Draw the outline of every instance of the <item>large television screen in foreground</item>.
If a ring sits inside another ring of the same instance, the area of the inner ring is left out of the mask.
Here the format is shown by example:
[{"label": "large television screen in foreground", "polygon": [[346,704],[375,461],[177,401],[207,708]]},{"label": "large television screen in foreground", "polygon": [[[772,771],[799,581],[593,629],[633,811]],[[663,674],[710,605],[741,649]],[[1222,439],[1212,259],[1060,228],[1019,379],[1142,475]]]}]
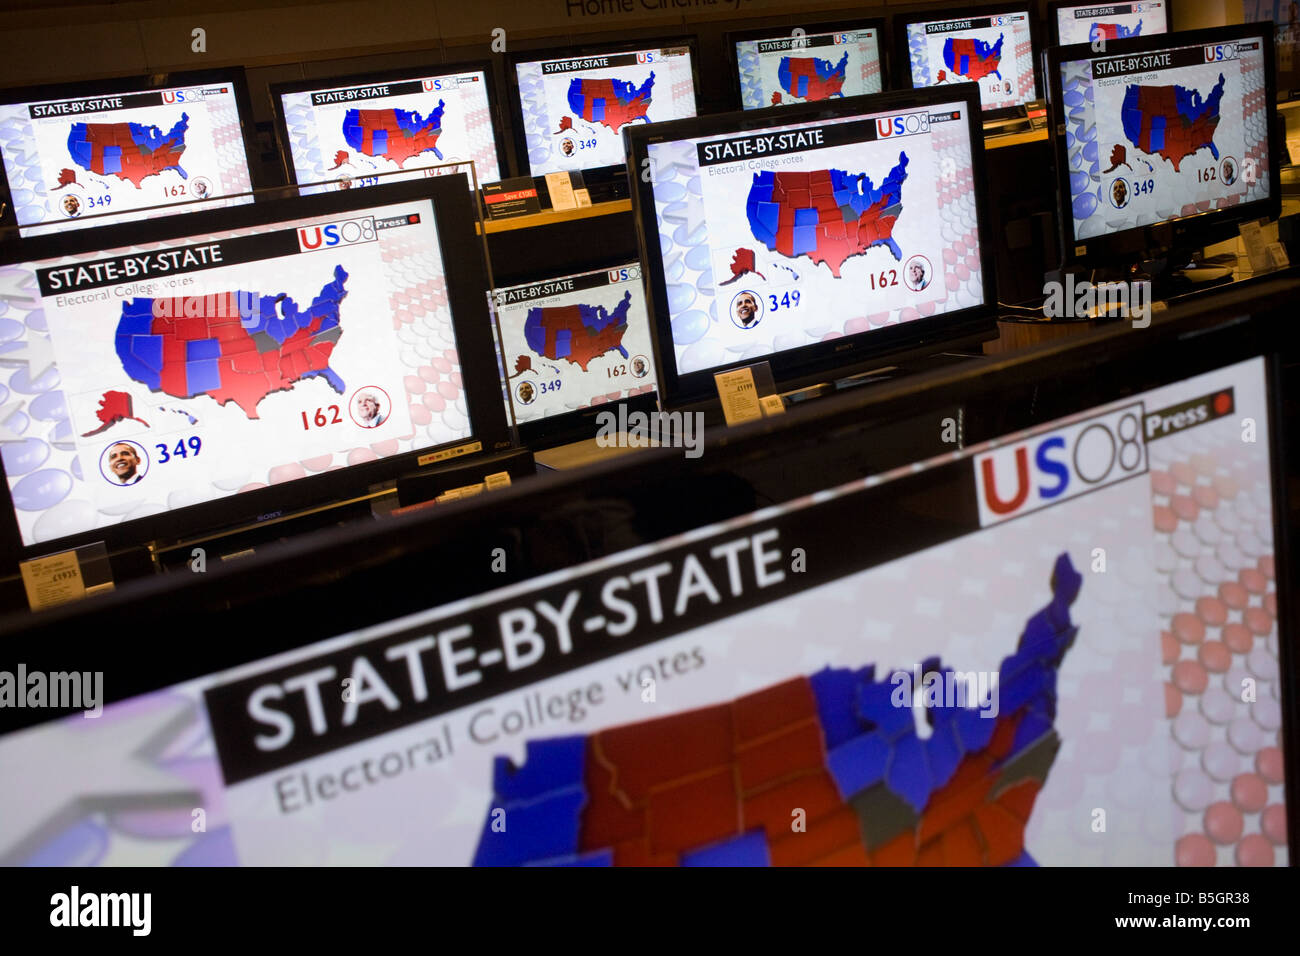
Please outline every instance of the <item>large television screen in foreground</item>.
[{"label": "large television screen in foreground", "polygon": [[235,524],[345,496],[437,449],[502,440],[505,427],[492,361],[492,346],[482,288],[487,285],[465,176],[451,177],[282,201],[69,237],[23,240],[0,249],[0,276],[23,294],[9,298],[4,318],[11,348],[22,348],[29,361],[5,369],[11,439],[3,444],[5,494],[0,526],[15,555],[103,538],[113,544],[137,544],[193,526]]},{"label": "large television screen in foreground", "polygon": [[[1259,331],[1244,324],[1196,342],[1150,330],[1140,360],[1115,338],[1089,353],[1089,367],[1040,361],[1024,373],[929,382],[986,410],[1028,389],[1054,413],[999,439],[869,477],[840,481],[867,452],[865,418],[897,407],[933,411],[926,392],[902,389],[879,407],[847,400],[823,423],[812,414],[731,434],[676,485],[677,450],[530,490],[522,486],[401,525],[309,544],[280,563],[259,562],[154,598],[167,603],[240,583],[242,604],[208,627],[293,622],[273,657],[252,643],[217,650],[222,666],[179,660],[149,667],[190,676],[139,691],[91,720],[10,710],[0,717],[33,723],[0,737],[0,772],[25,782],[0,794],[0,863],[600,865],[1287,865],[1284,716],[1292,710],[1282,489],[1273,482],[1269,366],[1238,343]],[[639,499],[631,476],[706,496],[698,509],[686,494],[650,521],[623,506]],[[87,635],[65,652],[22,632],[4,635],[21,660],[86,660]],[[505,585],[491,583],[491,550],[512,537],[529,572]],[[1196,368],[1158,372],[1153,359],[1177,340]],[[715,480],[767,474],[779,463],[788,484]],[[141,686],[138,673],[108,670],[104,686]],[[191,829],[193,807],[206,808],[206,832]],[[550,562],[583,547],[590,549],[572,566]],[[794,444],[808,468],[783,467]],[[1243,442],[1242,421],[1254,422],[1256,442]],[[119,593],[103,609],[135,608]],[[1108,381],[1103,356],[1126,373]],[[326,572],[345,555],[349,576]]]},{"label": "large television screen in foreground", "polygon": [[251,202],[250,143],[252,133],[244,70],[235,68],[24,88],[0,91],[0,150],[13,220],[5,216],[4,224],[16,223],[24,237],[157,217],[159,206],[173,206],[176,213],[210,208],[225,196],[235,203]]},{"label": "large television screen in foreground", "polygon": [[840,375],[884,354],[992,329],[993,281],[991,261],[980,252],[991,248],[982,177],[983,153],[977,94],[970,88],[905,91],[757,112],[722,114],[629,132],[630,161],[651,174],[636,183],[634,211],[640,229],[655,328],[661,399],[670,407],[701,399],[713,389],[713,373],[737,365],[769,360],[778,386],[793,385],[819,375]]}]

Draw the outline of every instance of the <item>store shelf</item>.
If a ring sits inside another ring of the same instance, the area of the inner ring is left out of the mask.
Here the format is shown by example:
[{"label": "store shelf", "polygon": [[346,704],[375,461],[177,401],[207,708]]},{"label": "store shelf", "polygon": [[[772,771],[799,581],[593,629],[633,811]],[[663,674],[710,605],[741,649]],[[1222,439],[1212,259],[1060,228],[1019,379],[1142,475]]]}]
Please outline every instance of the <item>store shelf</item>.
[{"label": "store shelf", "polygon": [[542,226],[553,225],[631,211],[631,200],[624,199],[565,210],[547,210],[540,213],[496,221],[488,220],[485,224],[486,231],[489,235]]}]

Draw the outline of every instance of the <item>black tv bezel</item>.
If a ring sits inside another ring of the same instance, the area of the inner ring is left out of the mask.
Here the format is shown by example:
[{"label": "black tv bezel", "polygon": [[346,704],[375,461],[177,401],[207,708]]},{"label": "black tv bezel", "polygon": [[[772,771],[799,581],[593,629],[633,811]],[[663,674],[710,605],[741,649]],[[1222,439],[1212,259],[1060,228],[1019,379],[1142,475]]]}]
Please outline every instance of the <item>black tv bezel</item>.
[{"label": "black tv bezel", "polygon": [[896,85],[900,88],[922,89],[926,87],[915,87],[911,72],[907,33],[907,25],[912,24],[1020,13],[1026,14],[1031,40],[1031,65],[1035,86],[1035,94],[1028,103],[995,109],[983,109],[981,96],[981,116],[985,122],[1023,115],[1028,104],[1042,99],[1044,78],[1041,74],[1039,54],[1043,47],[1034,3],[1030,0],[1020,0],[1020,3],[963,6],[945,11],[941,17],[938,10],[927,11],[919,10],[894,15],[892,26],[895,53]]},{"label": "black tv bezel", "polygon": [[[0,645],[32,672],[104,671],[105,704],[122,701],[189,681],[222,675],[291,650],[548,574],[577,564],[688,533],[697,523],[715,524],[768,505],[785,503],[835,481],[817,467],[833,465],[835,476],[877,474],[890,470],[911,452],[878,440],[881,425],[954,407],[966,408],[968,445],[1010,435],[1262,355],[1266,372],[1277,593],[1290,595],[1297,576],[1295,490],[1285,479],[1300,470],[1300,448],[1291,443],[1283,413],[1282,349],[1288,341],[1278,318],[1295,298],[1297,269],[1245,291],[1231,287],[1158,315],[1141,335],[1115,324],[983,364],[936,371],[869,390],[852,391],[733,429],[710,453],[690,461],[677,449],[657,448],[393,519],[388,525],[338,528],[199,573],[132,582],[117,591],[34,615],[25,613],[0,618]],[[1300,603],[1280,597],[1278,619],[1287,794],[1295,794],[1300,780],[1298,676]],[[58,719],[73,709],[0,708],[0,736]],[[487,554],[498,543],[525,557],[502,574],[493,573]],[[1293,856],[1300,845],[1300,800],[1287,800],[1288,847]],[[132,620],[138,641],[104,641],[107,621]],[[897,515],[875,515],[882,523],[907,523],[920,533],[915,503],[902,501]],[[202,655],[168,653],[180,621],[190,641],[206,649]],[[449,543],[469,540],[485,558],[471,562]],[[679,494],[679,508],[645,507],[667,493]],[[787,455],[809,456],[803,468],[777,467]]]},{"label": "black tv bezel", "polygon": [[[658,385],[654,391],[603,403],[526,422],[517,420],[517,412],[514,408],[513,389],[506,387],[506,401],[510,402],[521,444],[539,450],[565,443],[594,437],[599,429],[594,420],[601,412],[612,412],[617,415],[621,406],[626,406],[627,412],[651,412],[658,408]],[[621,257],[609,259],[607,265],[556,276],[544,276],[529,282],[518,282],[492,290],[493,294],[500,291],[540,282],[585,276],[633,265],[640,267],[643,273],[640,288],[645,306],[652,353],[654,342],[653,318],[648,300],[644,300],[644,264],[639,260],[626,260]],[[510,369],[509,356],[503,353],[503,370],[508,376]]]},{"label": "black tv bezel", "polygon": [[481,291],[489,284],[480,242],[475,232],[476,211],[465,173],[444,176],[303,197],[273,199],[184,216],[0,243],[0,265],[78,255],[296,220],[332,216],[370,207],[424,200],[432,204],[447,278],[447,292],[469,411],[470,435],[456,440],[259,489],[29,545],[23,543],[7,479],[0,463],[0,551],[10,572],[23,560],[103,540],[112,555],[161,539],[172,540],[263,522],[364,494],[372,486],[418,470],[420,457],[437,450],[481,442],[483,454],[512,446],[496,374],[475,376],[469,369],[495,369],[495,353],[487,307]]},{"label": "black tv bezel", "polygon": [[[787,36],[794,28],[801,28],[808,35],[868,29],[874,29],[876,33],[882,92],[892,90],[894,77],[891,71],[890,43],[887,28],[887,17],[875,16],[825,21],[803,22],[774,26],[767,28],[750,28],[728,32],[724,36],[731,90],[731,101],[735,109],[750,112],[766,107],[746,108],[742,102],[739,78],[738,56],[736,46],[738,42],[778,38],[782,30]],[[799,103],[784,103],[780,106],[803,105]]]},{"label": "black tv bezel", "polygon": [[[1045,26],[1045,38],[1050,38],[1050,42],[1045,46],[1055,46],[1070,45],[1061,43],[1059,27],[1058,10],[1070,7],[1106,6],[1111,4],[1092,4],[1082,3],[1077,0],[1050,0],[1047,7]],[[1166,31],[1162,34],[1149,34],[1153,36],[1162,36],[1173,32],[1173,14],[1176,0],[1163,0],[1166,20]],[[1138,0],[1129,0],[1130,3]]]},{"label": "black tv bezel", "polygon": [[1281,214],[1280,144],[1276,123],[1268,122],[1269,178],[1270,195],[1266,199],[1198,213],[1172,220],[1143,225],[1085,240],[1082,246],[1074,234],[1074,221],[1069,201],[1069,164],[1066,148],[1063,92],[1058,89],[1061,63],[1074,60],[1103,58],[1130,53],[1144,53],[1165,48],[1181,48],[1254,37],[1260,38],[1264,57],[1266,109],[1271,120],[1276,105],[1277,81],[1275,70],[1273,28],[1269,21],[1108,41],[1105,52],[1098,53],[1088,43],[1049,48],[1043,55],[1044,71],[1050,75],[1048,94],[1049,137],[1055,169],[1057,231],[1063,265],[1095,265],[1130,264],[1137,259],[1150,259],[1170,250],[1185,250],[1207,245],[1232,237],[1239,223],[1264,218],[1276,220]]},{"label": "black tv bezel", "polygon": [[[278,82],[267,86],[273,114],[277,149],[288,184],[307,186],[316,184],[299,182],[294,164],[282,96],[286,94],[305,92],[337,87],[406,79],[438,78],[460,73],[479,72],[483,73],[491,117],[499,178],[508,178],[510,171],[501,120],[500,101],[497,95],[493,64],[488,60],[473,60],[451,63],[405,67],[345,75]],[[479,189],[486,182],[500,181],[484,179],[476,168]]]},{"label": "black tv bezel", "polygon": [[[541,180],[546,174],[533,171],[529,159],[517,70],[518,64],[608,54],[621,54],[687,46],[689,51],[696,116],[699,115],[700,86],[698,65],[699,47],[698,37],[693,34],[679,34],[668,36],[654,36],[636,40],[615,40],[608,42],[585,41],[578,45],[516,51],[509,54],[506,63],[507,80],[517,174]],[[625,167],[617,163],[605,166],[587,167],[577,171],[597,182],[616,180],[625,172]],[[623,131],[657,124],[638,123],[624,126]]]},{"label": "black tv bezel", "polygon": [[[735,134],[754,129],[801,125],[848,116],[871,115],[957,102],[965,103],[971,146],[975,200],[981,250],[994,250],[985,174],[983,136],[978,91],[973,83],[948,86],[899,90],[817,103],[770,107],[656,124],[627,132],[630,166],[641,169],[650,143]],[[898,325],[773,353],[766,357],[779,390],[825,381],[828,374],[843,376],[884,364],[882,360],[923,351],[938,352],[947,344],[996,336],[996,270],[992,255],[980,255],[985,302],[972,308],[920,318]],[[643,277],[652,314],[652,329],[660,403],[666,410],[716,400],[714,373],[753,364],[753,359],[738,359],[707,369],[678,374],[652,184],[637,175],[632,192],[633,212],[643,256]]]},{"label": "black tv bezel", "polygon": [[[251,192],[274,185],[261,181],[257,160],[259,152],[246,72],[243,66],[210,68],[154,74],[123,76],[94,81],[66,82],[0,89],[0,106],[48,100],[152,91],[161,88],[227,83],[233,86]],[[18,224],[14,204],[8,201],[6,210],[0,211],[0,229],[14,229],[21,238],[24,231],[40,227],[46,223]],[[196,211],[200,207],[192,201],[135,209],[147,220],[162,214],[160,209],[175,209],[176,214]],[[93,224],[93,217],[80,220],[86,225],[51,230],[40,236],[25,236],[31,238],[97,230],[130,223]],[[0,149],[0,190],[6,199],[11,195],[5,165]]]}]

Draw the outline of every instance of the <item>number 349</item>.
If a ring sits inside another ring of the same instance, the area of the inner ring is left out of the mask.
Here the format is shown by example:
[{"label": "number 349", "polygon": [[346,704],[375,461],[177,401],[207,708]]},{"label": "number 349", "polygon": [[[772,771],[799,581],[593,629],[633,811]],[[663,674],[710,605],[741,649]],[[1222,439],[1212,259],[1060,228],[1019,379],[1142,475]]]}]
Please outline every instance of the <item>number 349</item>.
[{"label": "number 349", "polygon": [[169,449],[168,444],[160,443],[155,445],[159,453],[157,460],[159,464],[165,463],[174,458],[187,458],[191,453],[196,457],[200,452],[202,444],[200,437],[196,435],[178,440],[174,447]]}]

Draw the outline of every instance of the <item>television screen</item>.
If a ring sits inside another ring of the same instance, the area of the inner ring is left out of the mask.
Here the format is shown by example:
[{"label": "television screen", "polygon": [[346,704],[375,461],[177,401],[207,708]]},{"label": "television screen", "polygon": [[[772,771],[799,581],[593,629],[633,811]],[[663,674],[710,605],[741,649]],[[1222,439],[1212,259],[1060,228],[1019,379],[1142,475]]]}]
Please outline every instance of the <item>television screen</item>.
[{"label": "television screen", "polygon": [[674,45],[515,61],[518,132],[522,134],[529,172],[533,177],[561,171],[576,171],[624,166],[625,156],[621,131],[630,126],[696,115],[696,97],[691,45],[685,41]]},{"label": "television screen", "polygon": [[909,64],[911,81],[914,88],[969,82],[978,83],[983,110],[994,111],[1024,106],[1038,97],[1030,14],[1027,9],[990,13],[982,11],[974,15],[931,20],[908,20],[900,23]]},{"label": "television screen", "polygon": [[992,304],[979,235],[981,224],[974,164],[983,147],[972,139],[973,89],[870,96],[781,112],[782,120],[735,114],[703,118],[636,136],[633,162],[649,161],[650,182],[640,184],[637,210],[654,291],[661,393],[669,405],[682,393],[711,387],[710,371],[770,359],[779,383],[794,365],[815,355],[853,362],[852,343],[869,351],[908,336],[907,326],[933,333],[945,316]]},{"label": "television screen", "polygon": [[[399,617],[373,599],[365,629],[323,631],[295,588],[308,569],[288,565],[271,613],[310,644],[128,698],[86,718],[77,714],[0,736],[0,772],[24,785],[0,791],[0,864],[290,865],[1287,865],[1286,747],[1280,727],[1296,682],[1280,665],[1282,584],[1270,456],[1265,360],[1256,358],[1175,380],[973,448],[760,508],[670,537]],[[551,501],[613,496],[606,473]],[[1255,421],[1261,441],[1242,443],[1241,419]]]},{"label": "television screen", "polygon": [[1053,6],[1049,16],[1053,15],[1058,45],[1101,42],[1169,32],[1169,5],[1167,0],[1139,0],[1136,2],[1098,5],[1094,4],[1065,3]]},{"label": "television screen", "polygon": [[1066,134],[1056,143],[1062,169],[1067,233],[1076,245],[1140,227],[1221,212],[1231,215],[1244,205],[1269,200],[1272,180],[1266,56],[1273,40],[1259,26],[1232,29],[1168,35],[1151,40],[1115,41],[1099,54],[1082,45],[1053,52],[1053,93]]},{"label": "television screen", "polygon": [[23,236],[141,219],[145,208],[174,205],[177,213],[212,208],[224,196],[238,203],[249,202],[252,185],[244,126],[252,121],[242,104],[246,101],[243,71],[237,68],[218,71],[170,74],[161,87],[144,78],[0,91],[0,152],[16,222]]},{"label": "television screen", "polygon": [[478,65],[462,67],[438,67],[274,85],[271,90],[287,165],[292,181],[301,184],[340,180],[332,189],[375,184],[379,175],[389,173],[384,182],[440,173],[430,167],[473,160],[479,184],[502,179],[497,122],[490,84],[491,69]]},{"label": "television screen", "polygon": [[[227,501],[229,515],[242,514],[230,497],[414,452],[465,443],[475,435],[475,416],[494,409],[504,428],[494,375],[481,384],[490,398],[472,415],[465,363],[475,354],[490,369],[491,342],[481,290],[460,285],[485,281],[481,261],[474,267],[473,214],[464,180],[449,177],[313,199],[263,203],[241,220],[191,216],[165,233],[132,226],[88,234],[79,248],[44,240],[23,240],[0,257],[5,284],[26,294],[9,298],[3,320],[8,350],[22,348],[29,361],[6,373],[12,439],[2,445],[9,515],[22,548],[43,546],[85,533],[125,536],[138,518],[172,529],[184,524],[186,509]],[[303,488],[291,494],[296,505],[321,489]],[[461,193],[461,209],[446,196],[451,186]],[[466,344],[468,324],[483,326]]]},{"label": "television screen", "polygon": [[881,32],[879,21],[849,25],[813,27],[732,38],[742,106],[747,109],[880,92],[884,86],[881,62]]},{"label": "television screen", "polygon": [[507,386],[515,417],[521,425],[613,401],[655,392],[655,380],[649,324],[645,305],[640,263],[626,263],[618,267],[495,290],[494,300],[501,333]]}]

